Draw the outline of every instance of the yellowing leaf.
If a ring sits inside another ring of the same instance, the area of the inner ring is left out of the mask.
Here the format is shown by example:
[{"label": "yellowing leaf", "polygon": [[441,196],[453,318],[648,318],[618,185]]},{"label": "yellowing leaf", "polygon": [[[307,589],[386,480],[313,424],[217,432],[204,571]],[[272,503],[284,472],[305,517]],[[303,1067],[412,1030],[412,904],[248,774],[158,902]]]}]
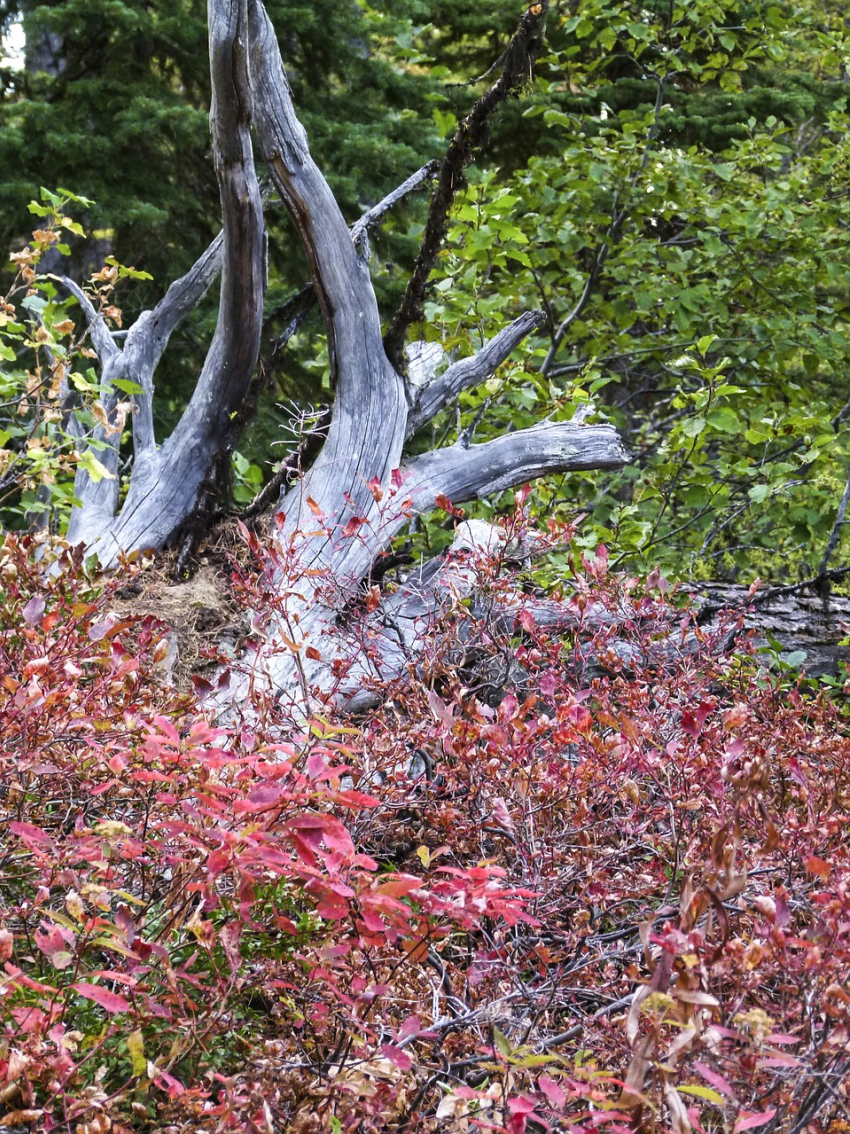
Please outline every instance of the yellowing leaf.
[{"label": "yellowing leaf", "polygon": [[99,461],[92,450],[87,449],[79,456],[78,460],[79,466],[89,473],[92,480],[96,483],[104,479],[115,479],[114,475]]},{"label": "yellowing leaf", "polygon": [[126,1041],[128,1050],[132,1061],[133,1074],[137,1076],[141,1076],[145,1074],[147,1067],[147,1063],[144,1052],[144,1039],[141,1029],[136,1029],[128,1036]]},{"label": "yellowing leaf", "polygon": [[720,1106],[725,1105],[725,1101],[719,1093],[710,1088],[698,1085],[678,1085],[677,1090],[681,1093],[695,1096]]},{"label": "yellowing leaf", "polygon": [[431,856],[429,848],[423,845],[417,848],[416,852],[417,856],[425,869],[429,867]]}]

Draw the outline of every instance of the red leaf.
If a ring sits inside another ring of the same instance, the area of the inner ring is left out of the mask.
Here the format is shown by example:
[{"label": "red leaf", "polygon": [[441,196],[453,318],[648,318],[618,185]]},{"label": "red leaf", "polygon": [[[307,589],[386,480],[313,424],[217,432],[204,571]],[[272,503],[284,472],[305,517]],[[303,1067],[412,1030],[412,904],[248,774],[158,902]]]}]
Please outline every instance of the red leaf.
[{"label": "red leaf", "polygon": [[528,499],[531,492],[531,483],[527,483],[513,493],[517,509],[522,509]]},{"label": "red leaf", "polygon": [[349,833],[341,821],[330,815],[300,815],[288,820],[287,827],[295,837],[313,847],[318,848],[322,838],[329,849],[348,855],[354,854],[355,849]]},{"label": "red leaf", "polygon": [[77,992],[84,997],[93,1001],[110,1013],[127,1012],[131,1010],[131,1005],[125,998],[102,987],[85,982],[78,982],[71,986]]},{"label": "red leaf", "polygon": [[313,780],[333,778],[334,773],[331,770],[320,752],[313,751],[308,758],[306,764],[306,769],[308,777]]},{"label": "red leaf", "polygon": [[542,1076],[539,1081],[539,1086],[549,1102],[556,1108],[562,1108],[567,1103],[567,1095],[559,1084],[553,1079],[546,1076]]},{"label": "red leaf", "polygon": [[372,808],[380,806],[380,800],[374,797],[355,790],[346,790],[331,793],[328,798],[333,802],[345,807],[354,809],[361,808]]},{"label": "red leaf", "polygon": [[383,497],[383,492],[379,478],[375,476],[368,482],[368,486],[376,502],[380,502]]},{"label": "red leaf", "polygon": [[363,517],[352,516],[345,525],[342,531],[342,536],[348,538],[354,536],[362,525],[366,522],[365,518]]},{"label": "red leaf", "polygon": [[50,843],[51,839],[42,829],[26,822],[11,822],[7,828],[11,833],[20,837],[26,841],[32,841],[44,843]]},{"label": "red leaf", "polygon": [[341,821],[332,816],[324,816],[324,842],[331,849],[347,855],[355,854],[355,848],[349,832]]},{"label": "red leaf", "polygon": [[377,895],[393,897],[402,897],[414,891],[422,888],[422,880],[410,875],[398,875],[377,887],[374,892]]},{"label": "red leaf", "polygon": [[420,1017],[416,1015],[412,1015],[404,1020],[398,1031],[398,1038],[404,1038],[410,1035],[418,1034],[421,1030],[422,1026]]}]

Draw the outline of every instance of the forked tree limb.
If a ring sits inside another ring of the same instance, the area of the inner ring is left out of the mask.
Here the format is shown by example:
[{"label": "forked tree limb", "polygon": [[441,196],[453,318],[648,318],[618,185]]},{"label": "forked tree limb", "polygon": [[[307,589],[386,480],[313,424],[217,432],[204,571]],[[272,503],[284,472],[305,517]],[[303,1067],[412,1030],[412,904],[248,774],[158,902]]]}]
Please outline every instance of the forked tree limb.
[{"label": "forked tree limb", "polygon": [[406,406],[401,379],[388,360],[382,345],[380,318],[368,267],[357,254],[349,229],[328,184],[310,155],[306,134],[296,116],[274,29],[260,0],[249,0],[257,136],[273,179],[302,236],[327,329],[335,398],[327,440],[320,456],[301,483],[281,500],[290,533],[317,525],[310,522],[309,500],[330,518],[327,534],[312,537],[304,548],[306,568],[317,569],[317,564],[340,564],[345,576],[361,577],[368,568],[368,550],[348,545],[341,555],[332,547],[337,529],[343,528],[351,515],[370,517],[376,506],[368,483],[376,477],[383,482],[401,463],[401,448],[405,434]]},{"label": "forked tree limb", "polygon": [[338,203],[310,153],[306,134],[296,115],[273,26],[260,0],[248,0],[257,134],[274,183],[298,229],[311,266],[311,271],[328,333],[332,375],[339,398],[347,399],[350,386],[362,395],[356,372],[361,362],[362,349],[380,329],[380,320],[367,266],[360,261]]},{"label": "forked tree limb", "polygon": [[[130,329],[120,360],[122,376],[140,383],[146,392],[138,397],[139,414],[134,414],[137,448],[128,493],[119,515],[115,515],[118,500],[117,481],[77,482],[77,495],[82,505],[72,511],[68,541],[86,543],[106,567],[114,563],[120,552],[163,546],[190,514],[228,433],[232,414],[239,409],[253,374],[259,352],[264,288],[264,231],[261,195],[254,164],[250,133],[252,98],[249,61],[247,0],[209,0],[208,12],[212,98],[210,118],[213,154],[219,186],[223,225],[219,248],[215,240],[186,276],[171,287],[163,301]],[[153,370],[172,330],[215,279],[221,258],[221,283],[217,326],[193,395],[174,432],[159,451],[155,447],[151,401]],[[104,373],[105,381],[120,376]]]},{"label": "forked tree limb", "polygon": [[435,158],[422,166],[359,218],[350,228],[351,237],[356,245],[366,231],[378,223],[395,204],[421,185],[435,176],[439,169],[439,163]]}]

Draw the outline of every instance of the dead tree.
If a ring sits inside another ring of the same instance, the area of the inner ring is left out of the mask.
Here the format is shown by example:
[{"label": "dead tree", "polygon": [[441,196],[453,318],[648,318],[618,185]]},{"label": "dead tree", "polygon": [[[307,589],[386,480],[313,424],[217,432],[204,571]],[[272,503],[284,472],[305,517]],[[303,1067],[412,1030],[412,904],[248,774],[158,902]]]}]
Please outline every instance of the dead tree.
[{"label": "dead tree", "polygon": [[[82,291],[70,284],[85,311],[110,395],[105,407],[111,419],[124,396],[110,383],[128,377],[143,389],[133,396],[133,470],[120,508],[118,435],[103,428],[96,437],[99,459],[113,477],[96,482],[80,471],[68,539],[86,544],[107,568],[123,553],[169,545],[189,520],[215,464],[232,444],[232,422],[249,390],[259,354],[265,285],[263,207],[251,135],[303,240],[326,330],[335,401],[321,454],[294,487],[281,490],[273,583],[287,595],[266,630],[267,645],[249,658],[252,679],[278,695],[298,697],[333,687],[350,698],[371,666],[393,674],[404,664],[420,621],[451,586],[470,584],[462,568],[449,562],[423,570],[369,615],[369,632],[382,643],[371,651],[372,662],[354,664],[340,686],[340,665],[354,638],[342,628],[340,618],[380,554],[412,515],[430,511],[440,496],[459,503],[498,492],[547,473],[619,467],[628,459],[612,426],[546,422],[476,445],[464,441],[408,459],[404,443],[463,392],[486,380],[543,318],[529,311],[491,339],[476,356],[453,363],[439,376],[406,371],[404,343],[410,327],[421,320],[428,278],[446,230],[452,200],[493,108],[527,81],[541,40],[547,3],[530,5],[499,64],[498,77],[458,128],[437,171],[423,244],[401,307],[384,334],[370,274],[365,230],[383,211],[375,209],[350,230],[326,181],[311,156],[305,131],[297,119],[274,29],[260,0],[208,0],[209,40],[213,98],[210,117],[213,152],[220,190],[223,231],[187,274],[170,287],[158,306],[140,315],[120,349]],[[172,434],[160,444],[153,429],[154,372],[171,333],[220,276],[218,324],[190,402]]]}]

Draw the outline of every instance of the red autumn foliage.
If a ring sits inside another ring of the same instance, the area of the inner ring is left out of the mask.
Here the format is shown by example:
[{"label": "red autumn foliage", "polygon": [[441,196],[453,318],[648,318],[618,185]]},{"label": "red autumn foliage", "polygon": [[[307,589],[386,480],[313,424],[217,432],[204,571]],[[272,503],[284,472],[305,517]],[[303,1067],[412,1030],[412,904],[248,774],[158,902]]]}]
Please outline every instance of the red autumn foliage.
[{"label": "red autumn foliage", "polygon": [[[609,576],[605,552],[570,569],[571,592],[546,603],[572,631],[546,629],[538,604],[518,602],[499,564],[481,561],[475,614],[461,602],[432,626],[409,676],[366,719],[346,720],[326,705],[306,722],[285,721],[263,707],[249,728],[216,728],[204,703],[162,684],[163,626],[113,613],[122,579],[89,578],[69,554],[50,575],[35,565],[28,541],[8,538],[0,550],[0,740],[3,865],[0,913],[0,1090],[6,1126],[53,1131],[474,1131],[701,1131],[833,1134],[850,1130],[850,845],[850,741],[844,700],[769,673],[724,627],[701,630],[655,572],[646,582]],[[247,600],[263,586],[242,578]]]}]

